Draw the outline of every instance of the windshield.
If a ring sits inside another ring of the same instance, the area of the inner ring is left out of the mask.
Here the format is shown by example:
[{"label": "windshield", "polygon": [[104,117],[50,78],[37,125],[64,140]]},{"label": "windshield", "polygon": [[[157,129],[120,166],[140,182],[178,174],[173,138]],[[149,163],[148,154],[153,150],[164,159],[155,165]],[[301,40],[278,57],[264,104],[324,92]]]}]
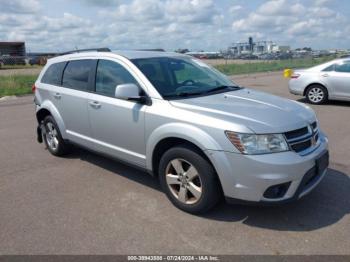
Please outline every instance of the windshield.
[{"label": "windshield", "polygon": [[155,58],[134,59],[132,61],[143,73],[150,81],[162,96],[169,99],[174,98],[191,96],[206,95],[218,92],[229,91],[239,89],[230,79],[218,71],[199,60],[185,57],[178,58],[172,57],[159,57]]}]

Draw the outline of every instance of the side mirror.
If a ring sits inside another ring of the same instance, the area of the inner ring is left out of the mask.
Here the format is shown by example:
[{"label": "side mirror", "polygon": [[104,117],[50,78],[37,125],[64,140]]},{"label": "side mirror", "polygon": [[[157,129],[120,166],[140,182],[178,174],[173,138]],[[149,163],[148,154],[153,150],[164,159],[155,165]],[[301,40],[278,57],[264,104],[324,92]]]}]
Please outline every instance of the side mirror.
[{"label": "side mirror", "polygon": [[138,102],[143,104],[147,104],[148,98],[145,96],[141,96],[140,93],[140,89],[136,84],[132,83],[129,83],[125,84],[117,85],[115,89],[115,97],[121,99]]}]

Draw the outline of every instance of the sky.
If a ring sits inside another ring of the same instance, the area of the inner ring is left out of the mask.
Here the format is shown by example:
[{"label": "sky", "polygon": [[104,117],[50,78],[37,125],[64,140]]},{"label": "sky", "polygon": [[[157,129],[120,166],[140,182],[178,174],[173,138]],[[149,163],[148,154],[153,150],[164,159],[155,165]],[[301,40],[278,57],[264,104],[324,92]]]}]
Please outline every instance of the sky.
[{"label": "sky", "polygon": [[25,41],[28,52],[42,51],[56,51],[60,52],[78,48],[105,47],[116,49],[162,48],[168,50],[174,50],[180,48],[185,48],[195,51],[201,50],[214,51],[227,48],[233,42],[246,41],[250,35],[256,40],[266,40],[273,41],[280,45],[289,45],[294,48],[301,47],[311,47],[315,49],[350,48],[350,0],[208,0],[56,0],[0,0],[0,41]]}]

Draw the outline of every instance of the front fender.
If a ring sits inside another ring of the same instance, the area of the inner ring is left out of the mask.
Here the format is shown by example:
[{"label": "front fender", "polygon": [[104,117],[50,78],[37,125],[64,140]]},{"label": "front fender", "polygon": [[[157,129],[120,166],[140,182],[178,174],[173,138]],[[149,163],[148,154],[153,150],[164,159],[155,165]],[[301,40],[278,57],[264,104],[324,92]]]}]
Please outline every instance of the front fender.
[{"label": "front fender", "polygon": [[210,158],[212,157],[204,151],[208,150],[218,151],[222,150],[219,144],[207,133],[201,129],[188,124],[182,123],[172,123],[163,125],[154,130],[149,136],[147,140],[146,149],[146,157],[147,161],[146,164],[148,170],[153,170],[152,162],[152,158],[154,150],[157,144],[162,140],[168,138],[178,138],[186,140],[192,143],[201,149]]},{"label": "front fender", "polygon": [[63,139],[67,139],[67,137],[65,125],[63,119],[55,106],[51,101],[47,100],[45,100],[40,106],[37,111],[38,112],[43,109],[45,109],[49,111],[54,118],[59,128],[61,135]]}]

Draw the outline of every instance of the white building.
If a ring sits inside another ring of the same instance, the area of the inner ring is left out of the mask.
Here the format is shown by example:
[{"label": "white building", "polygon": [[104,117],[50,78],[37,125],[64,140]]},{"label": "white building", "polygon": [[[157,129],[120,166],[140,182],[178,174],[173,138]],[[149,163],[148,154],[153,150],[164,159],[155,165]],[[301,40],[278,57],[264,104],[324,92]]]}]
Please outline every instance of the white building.
[{"label": "white building", "polygon": [[275,45],[274,47],[273,45],[272,51],[273,53],[282,52],[287,52],[291,51],[291,47],[289,46],[283,46]]},{"label": "white building", "polygon": [[254,43],[253,38],[250,37],[248,41],[249,42],[240,42],[232,44],[228,49],[234,55],[238,55],[236,56],[247,54],[253,54],[257,55],[269,53],[283,52],[287,52],[291,50],[292,49],[288,46],[280,46],[275,43],[271,41],[259,41],[255,42]]}]

